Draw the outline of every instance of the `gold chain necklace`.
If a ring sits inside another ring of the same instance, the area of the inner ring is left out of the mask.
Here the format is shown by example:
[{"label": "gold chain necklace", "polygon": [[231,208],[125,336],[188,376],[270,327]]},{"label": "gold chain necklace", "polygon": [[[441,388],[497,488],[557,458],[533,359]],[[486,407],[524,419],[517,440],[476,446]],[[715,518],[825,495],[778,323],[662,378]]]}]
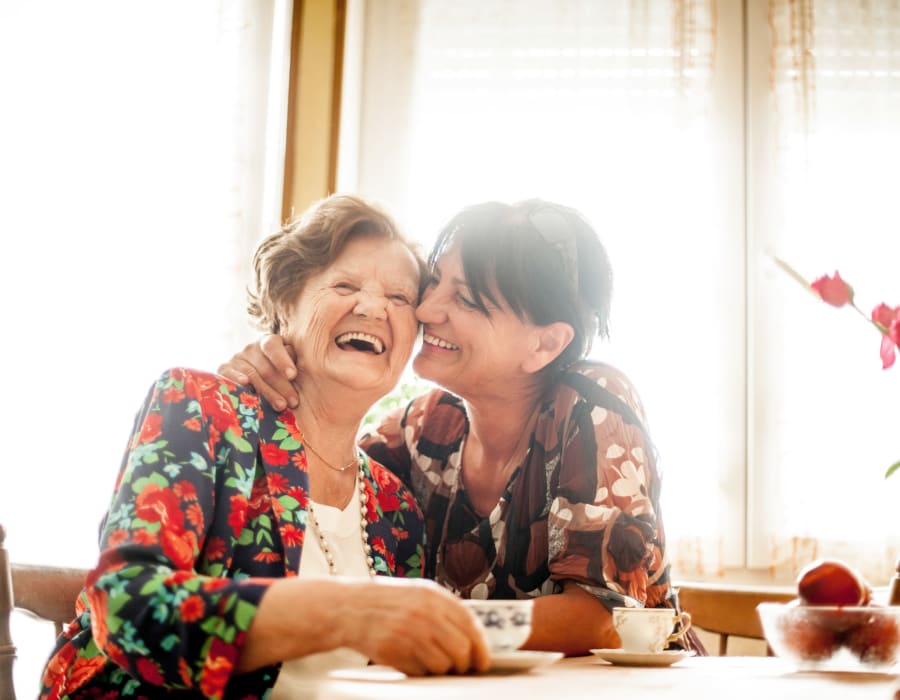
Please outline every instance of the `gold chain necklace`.
[{"label": "gold chain necklace", "polygon": [[333,465],[327,460],[309,443],[307,438],[304,433],[303,438],[303,443],[304,447],[309,449],[314,455],[328,467],[333,470],[339,472],[343,472],[353,467],[358,467],[361,463],[359,455],[355,455],[354,458],[343,467],[337,467]]}]

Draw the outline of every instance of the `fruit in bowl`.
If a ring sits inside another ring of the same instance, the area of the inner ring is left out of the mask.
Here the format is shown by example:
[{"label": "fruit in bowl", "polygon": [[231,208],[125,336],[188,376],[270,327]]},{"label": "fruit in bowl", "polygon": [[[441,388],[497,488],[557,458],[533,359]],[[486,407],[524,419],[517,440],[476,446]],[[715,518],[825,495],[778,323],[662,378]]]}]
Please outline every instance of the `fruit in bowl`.
[{"label": "fruit in bowl", "polygon": [[871,588],[861,575],[842,562],[835,560],[817,560],[802,570],[797,580],[798,598],[787,604],[762,603],[757,609],[766,639],[775,654],[792,661],[802,668],[809,668],[885,670],[895,665],[900,658],[900,607],[883,607],[871,604]]},{"label": "fruit in bowl", "polygon": [[762,603],[757,608],[765,637],[776,655],[794,662],[800,667],[809,669],[838,667],[843,670],[853,669],[884,670],[894,665],[900,658],[900,607],[860,606],[811,606],[795,603],[782,604]]},{"label": "fruit in bowl", "polygon": [[836,560],[819,559],[806,566],[799,574],[797,584],[799,600],[806,605],[823,606],[865,606],[871,601],[871,588],[861,575],[844,563]]}]

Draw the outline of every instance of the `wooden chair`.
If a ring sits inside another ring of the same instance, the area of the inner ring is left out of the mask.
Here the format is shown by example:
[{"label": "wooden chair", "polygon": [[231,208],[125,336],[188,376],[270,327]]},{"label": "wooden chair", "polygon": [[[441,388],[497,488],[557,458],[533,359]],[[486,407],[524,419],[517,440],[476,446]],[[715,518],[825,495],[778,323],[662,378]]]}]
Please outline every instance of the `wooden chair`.
[{"label": "wooden chair", "polygon": [[71,621],[75,616],[74,603],[83,586],[87,570],[72,568],[10,564],[7,551],[4,546],[5,532],[0,524],[0,700],[15,700],[15,695],[12,670],[17,651],[12,639],[10,629],[10,619],[13,609],[21,609],[33,617],[54,623],[57,635],[61,632],[64,624]]},{"label": "wooden chair", "polygon": [[681,608],[691,614],[691,622],[694,627],[719,635],[719,656],[726,656],[728,637],[735,636],[763,640],[764,636],[756,610],[757,605],[763,602],[788,603],[797,596],[794,587],[724,585],[718,583],[682,582],[676,584]]}]

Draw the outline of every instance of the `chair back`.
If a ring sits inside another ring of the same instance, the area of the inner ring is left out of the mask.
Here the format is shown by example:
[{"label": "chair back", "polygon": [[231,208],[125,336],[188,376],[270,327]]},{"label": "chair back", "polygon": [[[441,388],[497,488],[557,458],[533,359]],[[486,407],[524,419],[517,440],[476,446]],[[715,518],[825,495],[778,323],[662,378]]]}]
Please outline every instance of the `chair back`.
[{"label": "chair back", "polygon": [[87,569],[11,564],[4,545],[5,531],[0,524],[0,700],[16,700],[13,679],[13,666],[17,652],[11,636],[10,621],[13,609],[21,609],[34,618],[52,622],[58,635],[62,631],[63,625],[75,618],[75,602],[83,587]]},{"label": "chair back", "polygon": [[681,608],[691,614],[692,626],[719,635],[719,656],[726,656],[728,637],[735,636],[761,640],[765,639],[756,609],[761,602],[787,603],[796,598],[796,588],[785,586],[743,586],[701,582],[681,582],[676,585]]}]

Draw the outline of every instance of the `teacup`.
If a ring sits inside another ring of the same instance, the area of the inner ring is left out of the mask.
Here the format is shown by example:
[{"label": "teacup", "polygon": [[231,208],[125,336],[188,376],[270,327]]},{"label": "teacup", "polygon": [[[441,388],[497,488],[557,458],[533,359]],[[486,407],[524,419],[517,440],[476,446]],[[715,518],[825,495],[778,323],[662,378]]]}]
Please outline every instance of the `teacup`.
[{"label": "teacup", "polygon": [[[614,626],[621,640],[623,650],[630,653],[659,653],[670,643],[682,638],[691,626],[690,615],[684,612],[677,614],[673,608],[639,608],[617,607],[612,612]],[[681,623],[678,632],[673,632],[676,623]]]},{"label": "teacup", "polygon": [[469,599],[464,601],[465,605],[474,612],[485,632],[491,651],[495,653],[512,651],[519,648],[527,639],[531,630],[533,599],[513,600],[479,600]]}]

